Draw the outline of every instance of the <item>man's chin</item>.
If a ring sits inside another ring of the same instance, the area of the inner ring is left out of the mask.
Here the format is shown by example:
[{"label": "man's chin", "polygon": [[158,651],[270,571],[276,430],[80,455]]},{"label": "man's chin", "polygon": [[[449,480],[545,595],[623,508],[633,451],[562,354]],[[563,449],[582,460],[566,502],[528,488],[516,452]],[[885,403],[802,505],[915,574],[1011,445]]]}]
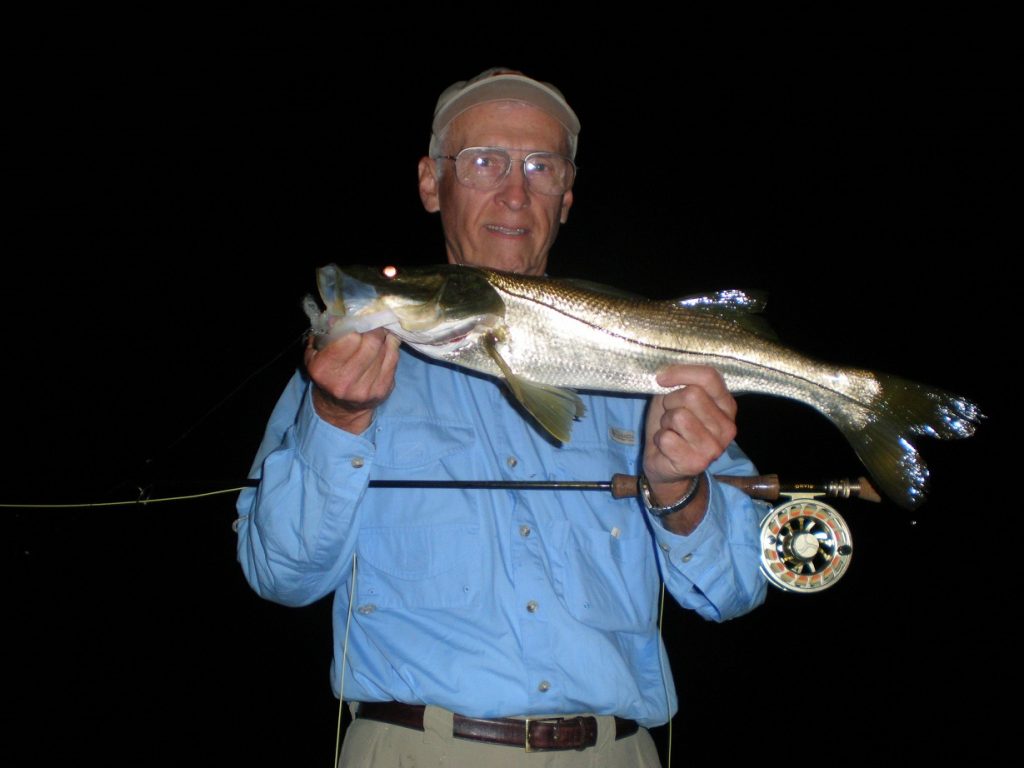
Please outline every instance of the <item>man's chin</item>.
[{"label": "man's chin", "polygon": [[522,255],[502,253],[485,253],[458,259],[448,258],[451,263],[460,263],[464,265],[522,274],[542,275],[545,271],[546,259],[538,257],[532,254],[528,256]]}]

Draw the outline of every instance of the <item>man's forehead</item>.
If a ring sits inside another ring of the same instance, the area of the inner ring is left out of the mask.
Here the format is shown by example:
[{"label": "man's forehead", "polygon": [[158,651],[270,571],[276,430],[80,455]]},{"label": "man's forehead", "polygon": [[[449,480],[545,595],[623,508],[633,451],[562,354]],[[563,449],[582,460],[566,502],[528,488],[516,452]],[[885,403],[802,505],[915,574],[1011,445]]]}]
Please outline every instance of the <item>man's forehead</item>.
[{"label": "man's forehead", "polygon": [[468,146],[498,146],[506,148],[533,151],[550,151],[566,154],[569,149],[568,135],[564,126],[545,112],[527,103],[515,101],[496,101],[476,106],[457,116],[449,125],[448,142],[452,151],[457,151]]}]

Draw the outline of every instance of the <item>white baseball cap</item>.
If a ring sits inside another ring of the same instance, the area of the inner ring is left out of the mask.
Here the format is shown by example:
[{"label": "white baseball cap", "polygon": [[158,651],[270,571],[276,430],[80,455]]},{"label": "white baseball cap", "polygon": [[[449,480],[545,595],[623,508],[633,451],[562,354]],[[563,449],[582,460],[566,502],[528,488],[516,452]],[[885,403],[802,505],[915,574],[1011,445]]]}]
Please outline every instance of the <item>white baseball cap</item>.
[{"label": "white baseball cap", "polygon": [[467,81],[459,81],[448,87],[439,97],[434,114],[429,154],[434,157],[440,149],[437,145],[438,137],[444,128],[458,115],[479,104],[496,101],[516,101],[523,102],[540,109],[551,116],[565,127],[569,135],[570,157],[575,159],[580,122],[560,91],[552,84],[531,79],[518,71],[495,66]]}]

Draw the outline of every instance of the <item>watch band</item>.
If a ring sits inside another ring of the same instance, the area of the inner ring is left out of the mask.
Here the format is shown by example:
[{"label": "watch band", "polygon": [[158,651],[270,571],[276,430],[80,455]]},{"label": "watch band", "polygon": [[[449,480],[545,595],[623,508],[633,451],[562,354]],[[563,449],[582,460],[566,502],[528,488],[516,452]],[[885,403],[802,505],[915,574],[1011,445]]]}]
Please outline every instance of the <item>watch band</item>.
[{"label": "watch band", "polygon": [[650,485],[645,475],[641,473],[638,478],[638,495],[646,510],[656,517],[661,518],[680,510],[689,504],[699,491],[702,480],[706,473],[702,472],[694,477],[691,487],[679,500],[668,506],[655,506],[652,501]]}]

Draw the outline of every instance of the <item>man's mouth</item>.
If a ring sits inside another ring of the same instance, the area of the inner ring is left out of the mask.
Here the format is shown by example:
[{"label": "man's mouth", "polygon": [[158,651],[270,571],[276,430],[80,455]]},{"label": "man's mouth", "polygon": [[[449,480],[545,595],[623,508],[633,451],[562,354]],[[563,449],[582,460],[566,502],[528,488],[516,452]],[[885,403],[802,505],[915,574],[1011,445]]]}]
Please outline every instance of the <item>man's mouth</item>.
[{"label": "man's mouth", "polygon": [[484,227],[489,231],[506,236],[521,236],[526,234],[528,230],[522,227],[509,227],[493,224],[489,224]]}]

